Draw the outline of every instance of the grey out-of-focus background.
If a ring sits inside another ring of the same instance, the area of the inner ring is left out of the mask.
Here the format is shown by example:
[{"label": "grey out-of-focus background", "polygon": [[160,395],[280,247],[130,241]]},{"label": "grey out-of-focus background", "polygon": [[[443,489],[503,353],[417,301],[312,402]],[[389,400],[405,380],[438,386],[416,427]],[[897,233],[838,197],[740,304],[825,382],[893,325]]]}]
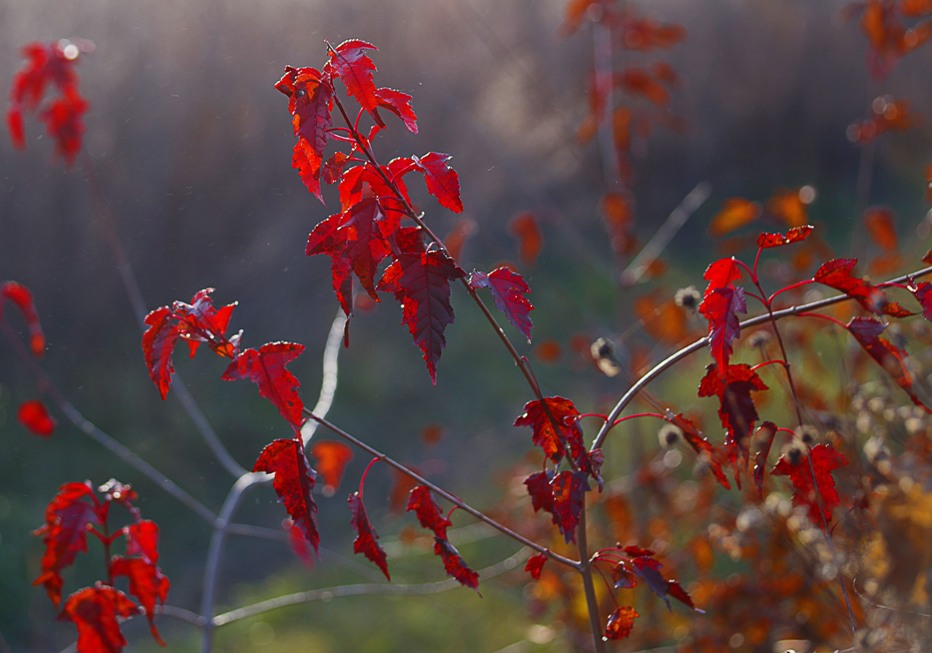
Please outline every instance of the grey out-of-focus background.
[{"label": "grey out-of-focus background", "polygon": [[[329,261],[303,256],[305,236],[337,203],[324,207],[306,192],[289,162],[294,140],[284,97],[273,89],[285,65],[321,66],[327,42],[359,37],[379,46],[377,83],[411,93],[421,129],[414,137],[394,121],[375,145],[382,158],[434,151],[451,153],[462,182],[465,216],[477,226],[463,253],[463,267],[483,269],[518,256],[508,221],[525,210],[536,214],[546,241],[538,262],[522,271],[536,293],[535,338],[564,343],[562,361],[537,365],[545,392],[578,396],[588,410],[618,396],[624,385],[577,363],[566,344],[573,334],[618,334],[634,324],[613,278],[618,268],[597,209],[606,179],[596,144],[580,145],[574,135],[587,110],[586,81],[593,50],[590,30],[562,35],[562,0],[339,0],[158,0],[3,0],[0,4],[0,88],[6,89],[20,64],[20,45],[66,37],[90,38],[97,48],[78,63],[82,92],[90,100],[84,149],[150,309],[213,285],[217,302],[240,301],[232,322],[251,346],[278,339],[308,344],[308,352],[294,366],[311,404],[319,382],[319,353],[336,307],[329,281]],[[687,125],[681,133],[658,131],[634,159],[638,233],[646,239],[689,191],[703,181],[712,194],[663,252],[673,287],[701,282],[701,269],[717,255],[705,227],[725,197],[765,199],[776,189],[812,185],[818,194],[810,215],[840,251],[858,237],[856,189],[860,150],[845,137],[848,124],[863,117],[878,86],[866,74],[864,35],[841,14],[845,3],[801,0],[654,0],[642,8],[648,16],[684,26],[688,37],[665,56],[680,76],[670,107]],[[161,403],[147,376],[139,348],[139,331],[102,233],[98,206],[82,163],[66,170],[35,120],[27,117],[27,150],[21,153],[0,137],[0,279],[16,279],[33,289],[49,339],[44,365],[68,397],[100,427],[150,460],[215,509],[231,481],[212,459],[176,402]],[[401,459],[421,466],[469,501],[490,504],[501,491],[487,476],[519,458],[528,445],[510,424],[531,396],[461,292],[453,291],[457,314],[434,388],[391,302],[355,318],[332,419]],[[28,531],[41,523],[43,507],[61,483],[87,478],[98,484],[113,476],[140,489],[143,514],[163,524],[163,567],[174,580],[172,604],[196,606],[208,529],[124,464],[65,425],[50,442],[30,437],[14,420],[16,405],[36,394],[28,371],[5,342],[0,349],[0,632],[13,650],[57,651],[73,636],[31,581],[36,576],[42,546]],[[247,467],[283,424],[250,385],[220,383],[221,362],[203,355],[192,364],[180,359],[177,366],[233,454]],[[925,213],[923,178],[931,127],[928,121],[877,145],[869,200],[895,208],[901,237],[914,245]],[[274,592],[275,579],[295,565],[285,545],[235,541],[228,552],[224,601]],[[920,114],[932,107],[928,48],[897,66],[881,90],[905,97]],[[342,490],[320,509],[326,547],[354,580]],[[354,624],[356,606],[314,622],[314,606],[300,616],[303,650],[328,650],[341,624]],[[281,515],[270,491],[256,493],[242,516],[275,526]],[[455,224],[454,216],[425,201],[429,222],[443,235]],[[418,434],[431,423],[444,425],[440,442],[427,448]],[[178,651],[191,641],[183,624],[165,627]],[[244,630],[252,651],[270,639],[268,629]],[[367,462],[358,455],[348,470],[350,488]],[[375,470],[369,484],[388,491],[391,477]],[[397,532],[402,517],[379,518],[383,529]],[[480,620],[472,627],[493,643],[497,635]],[[321,564],[297,585],[315,586]],[[355,639],[368,650],[382,650],[374,640]],[[280,634],[292,626],[262,622]]]}]

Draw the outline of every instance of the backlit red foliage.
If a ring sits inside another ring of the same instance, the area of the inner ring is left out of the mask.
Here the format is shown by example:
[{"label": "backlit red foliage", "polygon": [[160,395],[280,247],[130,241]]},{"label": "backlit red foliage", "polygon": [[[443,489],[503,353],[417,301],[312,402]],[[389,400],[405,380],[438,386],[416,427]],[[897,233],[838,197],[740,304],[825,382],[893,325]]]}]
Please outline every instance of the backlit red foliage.
[{"label": "backlit red foliage", "polygon": [[[8,127],[14,146],[21,150],[25,148],[24,112],[36,112],[45,124],[47,132],[56,143],[57,150],[68,165],[72,164],[80,149],[84,130],[83,115],[89,106],[78,90],[78,81],[74,66],[82,52],[93,51],[93,44],[84,40],[70,41],[64,39],[52,44],[31,43],[22,48],[22,56],[28,60],[13,80],[7,117]],[[54,86],[60,96],[42,103],[49,86]]]}]

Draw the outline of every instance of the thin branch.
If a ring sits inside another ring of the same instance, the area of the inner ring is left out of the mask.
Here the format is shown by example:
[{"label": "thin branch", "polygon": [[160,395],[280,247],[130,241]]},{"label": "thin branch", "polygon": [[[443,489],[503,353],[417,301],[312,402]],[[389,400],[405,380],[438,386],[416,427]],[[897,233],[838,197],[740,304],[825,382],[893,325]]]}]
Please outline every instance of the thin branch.
[{"label": "thin branch", "polygon": [[[451,578],[440,581],[417,584],[370,583],[340,586],[294,593],[277,597],[240,608],[218,615],[213,620],[215,627],[284,607],[317,601],[350,596],[386,594],[391,595],[430,595],[461,587],[457,580]],[[527,550],[523,548],[518,552],[491,566],[478,570],[481,577],[490,579],[515,569],[529,556]]]},{"label": "thin branch", "polygon": [[[339,369],[338,358],[347,319],[341,308],[337,312],[333,321],[325,343],[322,359],[322,377],[321,388],[317,402],[312,411],[316,415],[326,416],[332,406],[337,386]],[[301,429],[301,435],[305,448],[318,428],[318,422],[307,419]]]},{"label": "thin branch", "polygon": [[[675,352],[659,363],[637,380],[620,398],[609,414],[606,422],[599,431],[589,451],[602,447],[613,423],[632,400],[651,382],[676,363],[690,355],[708,346],[710,337],[706,336],[697,340]],[[740,322],[739,327],[744,329],[775,320],[796,315],[851,300],[848,295],[841,294],[804,304],[798,305],[749,318]],[[925,276],[932,273],[932,265],[919,270],[890,280],[885,283],[900,283]]]},{"label": "thin branch", "polygon": [[205,619],[202,636],[202,653],[211,653],[213,630],[216,624],[211,616],[214,608],[220,565],[229,523],[247,490],[257,484],[271,481],[272,476],[262,473],[246,473],[237,479],[227,496],[216,521],[209,545],[204,571],[201,610],[201,614]]},{"label": "thin branch", "polygon": [[318,422],[327,429],[361,449],[378,458],[386,464],[431,490],[476,519],[485,523],[514,540],[538,552],[546,555],[559,563],[570,567],[576,570],[580,570],[580,562],[565,557],[555,553],[537,543],[532,541],[493,519],[402,464],[323,418],[305,408],[305,413],[312,419]]},{"label": "thin branch", "polygon": [[44,389],[61,413],[77,428],[106,449],[127,463],[170,495],[210,524],[214,523],[217,517],[212,510],[178,485],[151,464],[84,417],[71,402],[67,400],[52,380],[25,349],[18,336],[6,320],[0,320],[0,327],[18,355],[23,359],[36,379],[37,385]]},{"label": "thin branch", "polygon": [[650,266],[664,250],[690,217],[697,211],[708,198],[711,192],[711,186],[706,182],[700,182],[684,197],[680,203],[668,216],[663,223],[619,276],[620,282],[623,286],[631,286],[638,282]]},{"label": "thin branch", "polygon": [[[143,326],[147,310],[145,301],[138,282],[117,230],[115,219],[100,184],[91,158],[85,153],[82,158],[82,166],[96,209],[94,213],[103,238],[120,273],[120,277],[138,325]],[[246,472],[235,460],[223,444],[177,373],[173,381],[175,393],[205,442],[221,464],[232,476],[237,477]]]},{"label": "thin branch", "polygon": [[581,563],[579,571],[581,575],[586,603],[590,629],[593,640],[593,645],[595,653],[605,653],[605,645],[602,638],[603,630],[600,621],[600,612],[592,575],[592,561],[589,557],[587,539],[587,519],[585,501],[580,509],[579,522],[576,532],[577,545]]}]

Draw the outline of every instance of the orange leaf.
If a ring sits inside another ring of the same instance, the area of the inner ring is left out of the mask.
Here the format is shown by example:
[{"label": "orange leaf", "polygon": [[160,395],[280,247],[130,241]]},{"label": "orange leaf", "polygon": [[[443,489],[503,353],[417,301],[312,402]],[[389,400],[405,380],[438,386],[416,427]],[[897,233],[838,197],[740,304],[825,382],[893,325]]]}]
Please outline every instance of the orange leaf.
[{"label": "orange leaf", "polygon": [[635,313],[642,323],[646,332],[657,341],[664,344],[675,345],[681,342],[688,334],[686,312],[676,305],[674,300],[670,299],[663,302],[657,302],[655,297],[648,295],[636,299],[633,307]]},{"label": "orange leaf", "polygon": [[871,207],[866,211],[864,219],[868,234],[872,240],[881,248],[889,252],[896,252],[898,248],[898,240],[894,224],[894,215],[891,209],[883,207]]},{"label": "orange leaf", "polygon": [[525,265],[533,265],[536,261],[542,249],[543,243],[543,238],[536,219],[532,213],[523,213],[516,217],[510,222],[509,229],[517,238],[519,242],[519,256]]},{"label": "orange leaf", "polygon": [[740,197],[726,199],[721,210],[713,217],[708,230],[710,236],[717,237],[729,233],[754,221],[760,216],[761,212],[760,204]]},{"label": "orange leaf", "polygon": [[810,203],[814,197],[811,187],[805,186],[798,189],[777,190],[768,201],[766,206],[767,210],[781,220],[790,227],[797,227],[806,225],[808,221],[806,205]]},{"label": "orange leaf", "polygon": [[331,441],[316,441],[309,450],[317,462],[316,469],[324,479],[324,491],[328,496],[332,495],[339,485],[346,466],[353,457],[352,449],[347,445],[341,442]]},{"label": "orange leaf", "polygon": [[661,106],[668,104],[670,98],[669,93],[665,87],[646,71],[640,68],[629,68],[622,73],[617,80],[617,84],[623,88],[627,92],[643,96],[655,104]]}]

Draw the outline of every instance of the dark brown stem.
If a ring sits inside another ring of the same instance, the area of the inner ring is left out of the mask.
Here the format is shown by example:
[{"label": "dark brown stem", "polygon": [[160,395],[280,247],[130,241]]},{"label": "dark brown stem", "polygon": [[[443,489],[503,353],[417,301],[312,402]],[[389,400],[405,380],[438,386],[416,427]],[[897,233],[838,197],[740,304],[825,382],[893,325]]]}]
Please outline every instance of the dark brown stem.
[{"label": "dark brown stem", "polygon": [[593,648],[596,653],[605,653],[605,646],[602,636],[603,630],[600,619],[600,612],[592,575],[592,561],[588,555],[586,506],[584,501],[580,512],[579,521],[576,531],[577,545],[581,563],[579,569],[582,579],[584,594],[586,599],[590,630],[593,638]]}]

